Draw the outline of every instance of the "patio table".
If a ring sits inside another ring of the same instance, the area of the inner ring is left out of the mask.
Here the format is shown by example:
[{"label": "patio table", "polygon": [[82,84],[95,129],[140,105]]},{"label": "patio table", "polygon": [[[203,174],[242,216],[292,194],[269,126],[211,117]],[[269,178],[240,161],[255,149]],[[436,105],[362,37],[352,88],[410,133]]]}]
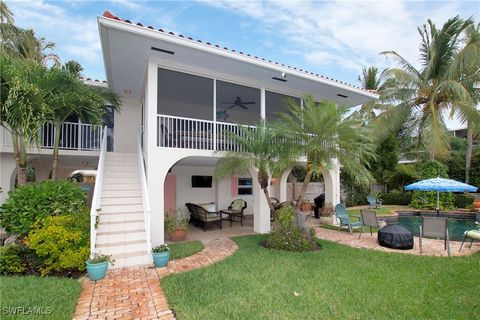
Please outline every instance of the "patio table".
[{"label": "patio table", "polygon": [[[243,227],[243,222],[242,217],[239,213],[239,212],[235,210],[223,209],[219,211],[222,220],[226,220],[230,222],[230,227],[232,227],[232,223],[235,222],[240,222]],[[223,219],[222,214],[224,214],[228,215],[228,219]],[[240,218],[239,220],[235,220],[235,217],[239,217]]]}]

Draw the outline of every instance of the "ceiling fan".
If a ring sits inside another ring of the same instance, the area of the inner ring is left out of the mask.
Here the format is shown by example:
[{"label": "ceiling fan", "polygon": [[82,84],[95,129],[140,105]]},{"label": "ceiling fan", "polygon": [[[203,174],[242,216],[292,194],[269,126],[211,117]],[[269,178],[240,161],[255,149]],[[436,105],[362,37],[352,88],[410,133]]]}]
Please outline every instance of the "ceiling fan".
[{"label": "ceiling fan", "polygon": [[241,98],[237,96],[235,100],[232,102],[226,102],[224,101],[220,103],[225,104],[231,105],[224,109],[227,110],[233,108],[237,106],[242,108],[247,111],[248,107],[244,105],[248,105],[255,104],[255,102],[253,101],[249,101],[245,102],[241,100]]},{"label": "ceiling fan", "polygon": [[226,121],[229,116],[228,112],[227,111],[235,107],[239,107],[245,110],[248,110],[248,107],[246,105],[256,104],[255,103],[254,101],[245,101],[247,102],[242,101],[240,97],[237,96],[235,100],[232,102],[223,101],[220,103],[225,104],[230,106],[226,106],[223,110],[217,111],[217,119],[220,120]]}]

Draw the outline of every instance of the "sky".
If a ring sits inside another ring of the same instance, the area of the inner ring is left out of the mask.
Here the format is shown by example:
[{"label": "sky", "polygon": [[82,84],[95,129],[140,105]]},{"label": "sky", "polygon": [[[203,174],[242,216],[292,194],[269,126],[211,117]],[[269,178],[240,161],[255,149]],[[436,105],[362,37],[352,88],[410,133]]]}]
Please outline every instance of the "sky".
[{"label": "sky", "polygon": [[63,62],[76,59],[84,68],[84,76],[104,81],[105,75],[97,22],[97,17],[107,10],[122,18],[203,40],[307,70],[356,85],[363,66],[376,66],[382,69],[394,63],[379,53],[389,50],[396,51],[417,66],[420,40],[417,29],[430,19],[440,28],[447,19],[459,14],[462,18],[473,17],[477,23],[480,19],[480,1],[347,1],[343,0],[329,1],[242,1],[220,0],[176,1],[136,1],[120,0],[98,1],[45,1],[41,0],[17,1],[6,0],[7,4],[13,12],[16,25],[25,28],[31,28],[40,36],[56,43],[55,51]]}]

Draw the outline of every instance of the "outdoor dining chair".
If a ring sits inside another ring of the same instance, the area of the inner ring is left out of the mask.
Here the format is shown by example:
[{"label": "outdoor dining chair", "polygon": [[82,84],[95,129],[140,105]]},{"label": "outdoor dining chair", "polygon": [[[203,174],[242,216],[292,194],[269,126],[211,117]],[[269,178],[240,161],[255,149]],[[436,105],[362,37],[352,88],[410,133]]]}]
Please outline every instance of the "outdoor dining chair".
[{"label": "outdoor dining chair", "polygon": [[370,232],[373,236],[373,232],[372,228],[380,228],[376,214],[377,213],[373,210],[363,209],[361,211],[361,216],[362,226],[361,231],[359,237],[359,239],[364,231],[364,227],[366,226],[370,228]]},{"label": "outdoor dining chair", "polygon": [[448,256],[450,256],[449,234],[448,231],[448,219],[443,217],[428,217],[424,216],[420,228],[419,244],[420,248],[420,255],[423,251],[422,241],[423,237],[438,239],[444,239],[444,249],[447,250]]}]

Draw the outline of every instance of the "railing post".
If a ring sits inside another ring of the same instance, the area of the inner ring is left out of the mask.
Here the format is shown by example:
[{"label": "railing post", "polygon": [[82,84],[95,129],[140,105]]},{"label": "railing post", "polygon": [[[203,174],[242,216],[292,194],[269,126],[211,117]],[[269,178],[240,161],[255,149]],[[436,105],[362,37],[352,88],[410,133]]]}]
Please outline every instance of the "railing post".
[{"label": "railing post", "polygon": [[81,123],[79,120],[78,127],[78,146],[77,146],[79,151],[81,150],[82,142],[82,132],[81,127],[82,129]]}]

